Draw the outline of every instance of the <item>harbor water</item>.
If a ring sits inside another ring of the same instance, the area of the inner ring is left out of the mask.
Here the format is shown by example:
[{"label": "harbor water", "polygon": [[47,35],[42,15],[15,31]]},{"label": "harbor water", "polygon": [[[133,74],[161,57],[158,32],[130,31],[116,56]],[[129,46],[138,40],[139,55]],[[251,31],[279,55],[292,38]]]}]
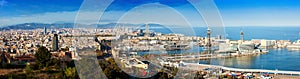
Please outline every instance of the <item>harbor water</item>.
[{"label": "harbor water", "polygon": [[[228,67],[240,68],[261,69],[265,69],[274,70],[276,69],[280,70],[295,71],[300,71],[300,51],[290,51],[284,48],[280,49],[268,49],[269,53],[265,54],[250,56],[237,57],[229,58],[219,58],[207,60],[197,60],[198,63],[205,64],[220,65]],[[227,27],[225,28],[226,34],[226,38],[230,39],[231,40],[239,40],[240,38],[239,34],[241,30],[245,33],[245,40],[258,39],[280,40],[287,40],[294,41],[300,39],[300,27]],[[153,53],[156,54],[164,53],[171,54],[185,53],[198,52],[202,52],[203,50],[202,48],[198,47],[192,47],[192,49],[183,51],[162,51],[138,52],[141,54]],[[206,27],[193,27],[194,33],[198,36],[206,37]],[[150,30],[167,34],[170,33],[174,33],[169,29],[171,28],[150,28]],[[176,29],[184,31],[185,28],[172,28],[172,30]],[[180,32],[182,33],[187,33],[184,35],[189,35],[189,33],[185,32]],[[176,31],[175,33],[176,33],[181,31]]]},{"label": "harbor water", "polygon": [[207,61],[203,60],[199,60],[199,63],[204,64],[220,65],[228,67],[238,68],[253,69],[263,69],[274,70],[278,69],[279,70],[296,71],[300,71],[300,51],[290,51],[286,49],[269,49],[269,52],[270,53],[251,56],[234,57],[230,58],[221,58],[211,59]]}]

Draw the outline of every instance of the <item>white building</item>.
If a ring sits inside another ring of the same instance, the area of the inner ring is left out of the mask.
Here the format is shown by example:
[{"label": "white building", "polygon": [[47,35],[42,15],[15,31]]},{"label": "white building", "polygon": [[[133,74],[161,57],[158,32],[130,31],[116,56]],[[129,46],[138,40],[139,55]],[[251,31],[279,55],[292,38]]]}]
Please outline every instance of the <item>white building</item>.
[{"label": "white building", "polygon": [[275,45],[276,44],[276,40],[272,40],[260,39],[252,39],[254,40],[250,40],[254,43],[260,43],[261,45],[259,46],[264,47],[270,47]]}]

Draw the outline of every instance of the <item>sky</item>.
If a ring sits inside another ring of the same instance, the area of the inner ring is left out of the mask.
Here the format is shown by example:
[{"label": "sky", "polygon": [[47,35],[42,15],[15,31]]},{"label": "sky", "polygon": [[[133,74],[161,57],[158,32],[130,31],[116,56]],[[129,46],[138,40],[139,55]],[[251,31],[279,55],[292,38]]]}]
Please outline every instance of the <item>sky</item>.
[{"label": "sky", "polygon": [[[84,9],[81,7],[84,1],[82,0],[0,0],[0,27],[4,26],[11,25],[26,23],[72,23],[76,20],[79,20],[82,24],[111,23],[117,22],[126,23],[140,24],[146,22],[163,24],[170,25],[179,25],[183,26],[187,25],[196,26],[206,26],[205,22],[203,18],[191,4],[185,0],[115,0],[102,12],[103,14],[100,21],[94,22],[100,18],[99,11],[94,9],[95,5],[103,5],[103,0],[96,0],[90,4],[95,4]],[[299,0],[214,0],[219,12],[225,26],[300,26],[300,22],[298,22],[300,19],[300,9]],[[81,12],[86,18],[76,19],[78,12]]]}]

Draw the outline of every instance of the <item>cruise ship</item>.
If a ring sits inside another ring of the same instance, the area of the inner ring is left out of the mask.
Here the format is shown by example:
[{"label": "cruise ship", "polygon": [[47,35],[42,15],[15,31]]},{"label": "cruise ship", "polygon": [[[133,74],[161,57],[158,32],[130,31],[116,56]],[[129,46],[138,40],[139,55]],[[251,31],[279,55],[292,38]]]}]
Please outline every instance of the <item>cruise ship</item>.
[{"label": "cruise ship", "polygon": [[295,50],[300,51],[300,40],[298,40],[292,43],[293,44],[287,45],[286,49],[287,48],[289,50]]}]

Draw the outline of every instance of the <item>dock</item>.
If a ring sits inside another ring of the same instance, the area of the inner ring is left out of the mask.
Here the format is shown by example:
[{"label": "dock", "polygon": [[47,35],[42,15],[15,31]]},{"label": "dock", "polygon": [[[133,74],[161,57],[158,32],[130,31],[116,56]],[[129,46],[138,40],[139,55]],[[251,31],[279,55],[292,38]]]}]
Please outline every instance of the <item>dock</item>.
[{"label": "dock", "polygon": [[223,58],[238,57],[244,56],[255,55],[260,54],[264,54],[267,52],[262,52],[258,53],[246,53],[242,54],[234,53],[230,53],[226,55],[212,54],[208,54],[192,55],[176,56],[166,56],[162,58],[167,58],[165,59],[171,61],[175,61],[190,60],[204,60],[216,58]]},{"label": "dock", "polygon": [[299,75],[300,77],[300,72],[298,71],[289,71],[277,70],[273,70],[259,69],[248,69],[234,68],[221,66],[215,65],[200,64],[196,63],[182,63],[188,66],[190,65],[199,66],[202,68],[205,67],[214,68],[218,68],[229,71],[245,72],[260,73],[267,73],[276,74],[291,75]]}]

